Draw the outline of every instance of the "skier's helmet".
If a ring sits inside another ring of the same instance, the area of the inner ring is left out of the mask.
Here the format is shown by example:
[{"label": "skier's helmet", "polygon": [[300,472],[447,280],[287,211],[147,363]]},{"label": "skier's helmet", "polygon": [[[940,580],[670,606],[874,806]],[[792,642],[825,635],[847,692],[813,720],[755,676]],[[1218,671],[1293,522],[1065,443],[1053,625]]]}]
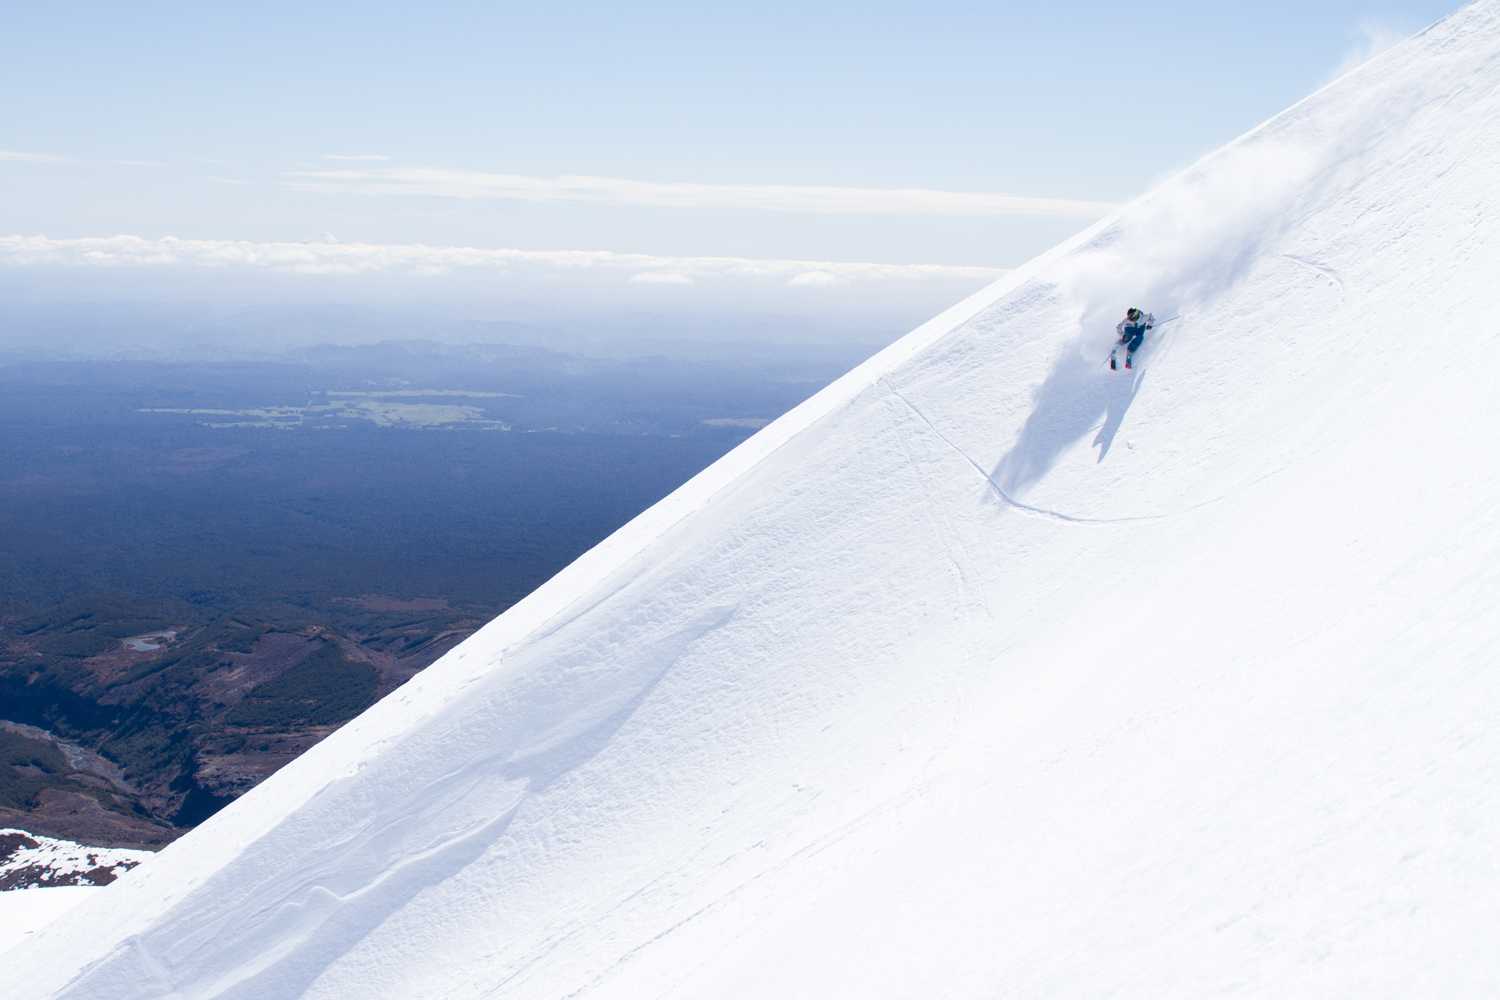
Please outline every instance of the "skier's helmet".
[{"label": "skier's helmet", "polygon": [[1132,307],[1127,310],[1127,318],[1133,321],[1139,319],[1143,313],[1137,308]]}]

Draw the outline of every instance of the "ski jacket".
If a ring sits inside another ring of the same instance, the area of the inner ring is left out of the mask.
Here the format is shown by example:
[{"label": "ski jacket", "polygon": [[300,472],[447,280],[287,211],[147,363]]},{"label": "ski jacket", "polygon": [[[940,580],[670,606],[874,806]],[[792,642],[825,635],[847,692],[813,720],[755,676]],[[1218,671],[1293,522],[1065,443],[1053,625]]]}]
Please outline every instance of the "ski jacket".
[{"label": "ski jacket", "polygon": [[[1155,323],[1154,314],[1144,313],[1139,319],[1133,322],[1128,319],[1122,320],[1117,326],[1117,333],[1122,341],[1126,339],[1139,328],[1150,329]],[[1127,328],[1131,333],[1127,334]]]}]

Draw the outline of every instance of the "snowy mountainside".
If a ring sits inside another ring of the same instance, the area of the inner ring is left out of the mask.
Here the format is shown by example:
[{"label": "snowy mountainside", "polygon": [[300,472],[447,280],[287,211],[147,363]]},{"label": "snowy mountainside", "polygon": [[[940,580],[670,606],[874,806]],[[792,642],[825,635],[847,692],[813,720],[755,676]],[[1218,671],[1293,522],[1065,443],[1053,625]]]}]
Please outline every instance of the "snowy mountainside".
[{"label": "snowy mountainside", "polygon": [[[1277,996],[1492,996],[1500,985],[1491,932],[1500,917],[1500,758],[1492,728],[1500,703],[1500,494],[1487,429],[1500,419],[1492,277],[1499,270],[1500,2],[1475,3],[1237,141],[1087,232],[922,327],[743,444],[413,680],[143,867],[22,944],[3,996],[19,998],[802,997],[1197,997],[1235,991]],[[1099,368],[1127,304],[1182,318],[1153,332],[1133,374]]]}]

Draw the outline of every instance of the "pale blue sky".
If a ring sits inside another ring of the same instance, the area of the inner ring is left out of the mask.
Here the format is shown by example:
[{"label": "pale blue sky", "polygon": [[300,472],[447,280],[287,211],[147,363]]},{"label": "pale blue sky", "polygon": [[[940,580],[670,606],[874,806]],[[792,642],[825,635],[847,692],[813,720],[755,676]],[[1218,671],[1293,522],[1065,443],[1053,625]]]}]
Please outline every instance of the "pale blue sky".
[{"label": "pale blue sky", "polygon": [[[1335,0],[1245,3],[923,3],[285,3],[7,3],[0,47],[2,150],[58,159],[0,161],[0,234],[302,241],[323,230],[363,242],[1013,266],[1088,223],[1085,219],[1024,215],[777,211],[720,204],[686,207],[556,201],[407,192],[411,178],[330,182],[297,174],[425,168],[549,179],[565,174],[658,183],[914,188],[1100,202],[1122,201],[1315,90],[1370,33],[1404,36],[1451,11],[1450,0]],[[335,160],[328,156],[387,156],[389,160]]]},{"label": "pale blue sky", "polygon": [[[1449,13],[1451,0],[1271,0],[1259,3],[860,3],[324,3],[6,3],[0,42],[0,349],[86,342],[93,351],[149,346],[169,327],[176,343],[259,345],[336,337],[325,317],[395,315],[540,323],[540,337],[740,339],[887,341],[1085,227],[1121,203],[1306,96],[1345,68]],[[376,320],[342,323],[337,338],[378,339],[396,327]],[[401,320],[404,336],[447,336],[439,319]],[[331,231],[345,246],[296,246]]]}]

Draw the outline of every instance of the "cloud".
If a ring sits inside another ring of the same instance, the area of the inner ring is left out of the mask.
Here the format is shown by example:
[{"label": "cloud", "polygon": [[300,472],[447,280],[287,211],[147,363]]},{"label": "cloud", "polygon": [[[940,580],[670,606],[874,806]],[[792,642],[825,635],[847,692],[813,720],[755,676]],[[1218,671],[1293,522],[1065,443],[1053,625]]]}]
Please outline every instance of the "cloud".
[{"label": "cloud", "polygon": [[549,179],[431,167],[395,167],[391,168],[288,172],[293,188],[309,192],[465,198],[493,198],[537,202],[560,202],[690,208],[747,208],[782,212],[986,216],[1034,216],[1087,219],[1103,218],[1118,206],[1103,202],[1025,197],[1004,194],[951,192],[921,189],[885,189],[772,185],[738,185],[648,182],[586,176],[566,176]]},{"label": "cloud", "polygon": [[52,155],[14,151],[0,150],[0,161],[24,162],[56,164],[76,164],[82,162],[73,158]]},{"label": "cloud", "polygon": [[142,238],[124,235],[106,238],[52,239],[45,237],[0,236],[0,269],[48,267],[53,268],[126,270],[147,268],[306,274],[385,275],[416,276],[468,272],[481,276],[518,268],[615,273],[636,284],[681,284],[717,278],[773,279],[800,287],[829,287],[857,282],[993,281],[1007,272],[996,268],[943,265],[896,265],[850,262],[820,262],[722,257],[669,257],[601,251],[536,251],[395,244],[328,243],[266,243]]},{"label": "cloud", "polygon": [[791,287],[827,287],[847,284],[847,282],[836,274],[825,270],[815,270],[801,273],[788,280],[787,284]]},{"label": "cloud", "polygon": [[101,238],[0,237],[0,296],[8,321],[0,324],[0,349],[84,344],[103,352],[201,343],[258,351],[282,345],[418,338],[465,344],[487,339],[588,352],[607,342],[653,340],[887,343],[918,323],[992,283],[1008,272],[994,268],[715,257],[671,257],[591,251],[536,251],[396,244],[252,242],[141,238],[125,235]]},{"label": "cloud", "polygon": [[337,154],[323,154],[325,159],[349,161],[381,161],[390,160],[392,157],[376,154],[359,154],[355,155]]},{"label": "cloud", "polygon": [[641,271],[632,275],[628,280],[635,283],[650,284],[693,284],[693,279],[687,275],[676,272]]}]

